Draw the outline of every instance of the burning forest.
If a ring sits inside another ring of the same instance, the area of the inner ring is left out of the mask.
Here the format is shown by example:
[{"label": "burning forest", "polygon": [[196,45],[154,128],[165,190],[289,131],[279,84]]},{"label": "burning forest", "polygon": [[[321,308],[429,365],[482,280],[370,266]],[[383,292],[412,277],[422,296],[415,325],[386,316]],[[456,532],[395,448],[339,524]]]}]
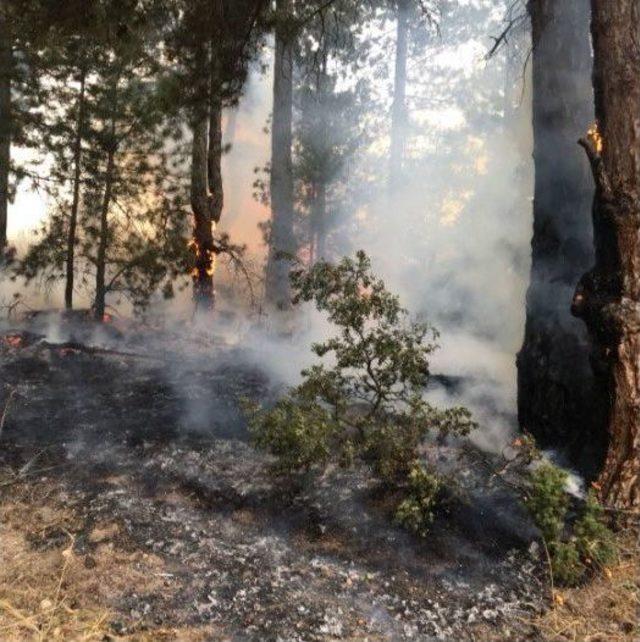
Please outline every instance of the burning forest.
[{"label": "burning forest", "polygon": [[640,16],[632,0],[188,0],[1,0],[0,5],[0,641],[99,642],[558,641],[631,642],[640,638],[640,514],[639,313],[640,57],[635,36]]}]

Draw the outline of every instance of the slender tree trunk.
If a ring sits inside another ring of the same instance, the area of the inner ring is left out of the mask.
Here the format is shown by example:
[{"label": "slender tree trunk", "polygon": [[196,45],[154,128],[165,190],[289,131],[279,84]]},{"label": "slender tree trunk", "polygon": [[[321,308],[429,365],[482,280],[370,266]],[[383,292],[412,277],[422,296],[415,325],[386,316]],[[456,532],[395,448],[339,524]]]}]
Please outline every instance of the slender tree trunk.
[{"label": "slender tree trunk", "polygon": [[321,261],[326,259],[326,251],[327,221],[327,189],[326,182],[322,181],[318,184],[317,201],[317,232],[316,255],[316,260]]},{"label": "slender tree trunk", "polygon": [[209,117],[208,166],[208,187],[213,200],[211,215],[212,222],[215,226],[220,221],[224,203],[224,197],[222,173],[223,140],[222,123],[222,106],[220,80],[217,62],[212,60],[210,112]]},{"label": "slender tree trunk", "polygon": [[117,96],[117,80],[113,89],[113,113],[111,121],[107,152],[107,163],[105,173],[105,183],[103,199],[100,212],[100,229],[98,250],[96,260],[96,287],[94,307],[95,318],[100,322],[104,320],[106,305],[106,274],[109,228],[109,221],[108,217],[113,195],[113,184],[115,176],[115,156],[117,149],[116,124]]},{"label": "slender tree trunk", "polygon": [[391,114],[391,135],[389,165],[389,187],[391,192],[399,188],[402,180],[408,121],[406,99],[407,75],[408,43],[409,19],[410,0],[397,0],[397,26],[393,99]]},{"label": "slender tree trunk", "polygon": [[108,244],[109,225],[108,216],[111,203],[115,163],[115,149],[110,148],[108,154],[107,165],[105,177],[105,187],[100,217],[100,233],[96,264],[96,288],[94,308],[95,316],[96,320],[102,322],[104,318],[106,306],[106,259]]},{"label": "slender tree trunk", "polygon": [[[290,290],[288,277],[291,263],[288,256],[295,252],[295,241],[293,227],[294,214],[293,199],[292,144],[293,84],[293,63],[291,38],[281,18],[276,32],[276,46],[274,64],[273,109],[270,188],[272,214],[269,253],[266,271],[266,300],[277,309],[286,309],[290,307]],[[277,0],[277,8],[283,17],[289,15],[292,8],[292,0]]]},{"label": "slender tree trunk", "polygon": [[85,88],[86,72],[83,64],[80,73],[80,85],[78,97],[78,108],[74,146],[74,171],[73,192],[67,242],[65,297],[65,306],[68,310],[73,308],[74,274],[74,267],[76,236],[80,194],[83,131],[85,124]]},{"label": "slender tree trunk", "polygon": [[9,178],[11,154],[11,141],[13,125],[12,120],[11,89],[11,81],[13,73],[13,52],[6,6],[1,2],[0,7],[0,260],[5,250],[7,239],[7,219],[9,196]]},{"label": "slender tree trunk", "polygon": [[575,284],[593,260],[592,238],[589,212],[593,193],[588,165],[575,142],[593,118],[591,80],[591,60],[589,36],[589,0],[533,0],[529,3],[533,43],[532,58],[534,155],[535,173],[531,279],[528,291],[524,344],[518,356],[518,410],[520,426],[534,434],[542,448],[553,447],[565,450],[576,465],[589,475],[596,475],[602,462],[598,455],[606,449],[606,433],[604,429],[606,402],[597,385],[589,361],[588,337],[583,326],[571,317],[569,310]]},{"label": "slender tree trunk", "polygon": [[[318,174],[312,186],[313,201],[311,211],[311,220],[313,248],[312,263],[325,259],[326,236],[328,227],[327,214],[327,174],[325,164],[322,160],[317,170]],[[314,143],[320,146],[321,158],[329,157],[331,151],[325,147],[330,135],[327,119],[328,101],[328,83],[327,68],[328,56],[327,47],[325,42],[321,64],[316,76],[314,115],[318,120],[318,140]]]},{"label": "slender tree trunk", "polygon": [[640,509],[640,73],[640,49],[638,43],[640,28],[640,9],[637,0],[592,0],[592,31],[594,58],[594,82],[597,128],[581,141],[590,161],[596,185],[593,213],[593,221],[596,256],[595,265],[580,281],[573,300],[573,313],[585,320],[593,345],[593,361],[606,374],[606,389],[609,395],[608,422],[610,441],[607,456],[599,481],[602,499],[611,506],[636,511]]}]

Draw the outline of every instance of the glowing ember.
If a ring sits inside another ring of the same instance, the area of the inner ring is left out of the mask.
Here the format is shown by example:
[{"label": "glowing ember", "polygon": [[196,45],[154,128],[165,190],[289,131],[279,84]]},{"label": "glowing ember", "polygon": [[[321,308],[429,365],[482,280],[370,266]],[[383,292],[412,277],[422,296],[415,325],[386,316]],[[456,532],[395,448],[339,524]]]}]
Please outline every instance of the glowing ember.
[{"label": "glowing ember", "polygon": [[62,348],[58,351],[60,356],[68,356],[70,355],[79,353],[80,351],[74,348],[67,347],[63,348]]},{"label": "glowing ember", "polygon": [[3,337],[3,342],[10,347],[15,348],[21,348],[24,344],[24,340],[22,336],[18,335],[10,335]]},{"label": "glowing ember", "polygon": [[602,153],[603,147],[604,142],[602,136],[599,131],[598,124],[594,123],[587,131],[587,137],[594,147],[598,154]]}]

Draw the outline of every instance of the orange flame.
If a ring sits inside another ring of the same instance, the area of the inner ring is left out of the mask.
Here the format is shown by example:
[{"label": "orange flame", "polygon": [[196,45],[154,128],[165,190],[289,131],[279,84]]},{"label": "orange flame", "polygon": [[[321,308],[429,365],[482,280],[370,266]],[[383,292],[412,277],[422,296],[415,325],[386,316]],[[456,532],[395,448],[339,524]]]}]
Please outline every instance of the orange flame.
[{"label": "orange flame", "polygon": [[[215,273],[216,266],[215,253],[210,250],[205,251],[204,261],[206,265],[206,272],[207,276],[212,277]],[[202,254],[199,244],[196,239],[191,239],[188,243],[188,247],[194,254],[197,260]],[[200,273],[199,267],[197,265],[189,272],[193,279],[197,279]]]},{"label": "orange flame", "polygon": [[603,138],[599,130],[598,122],[596,122],[588,129],[587,133],[587,137],[594,147],[597,153],[600,154],[602,153],[604,144]]}]

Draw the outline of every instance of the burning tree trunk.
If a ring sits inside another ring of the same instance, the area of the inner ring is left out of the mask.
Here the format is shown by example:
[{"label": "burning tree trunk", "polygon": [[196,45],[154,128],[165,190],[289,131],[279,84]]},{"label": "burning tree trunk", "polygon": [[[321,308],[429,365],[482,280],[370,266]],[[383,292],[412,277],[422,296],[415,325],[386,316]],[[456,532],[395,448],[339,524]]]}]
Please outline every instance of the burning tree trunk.
[{"label": "burning tree trunk", "polygon": [[295,251],[295,244],[293,226],[294,212],[293,199],[292,142],[293,82],[293,63],[291,35],[285,24],[286,17],[290,15],[292,8],[292,0],[278,0],[277,5],[280,17],[276,31],[276,46],[274,62],[273,108],[270,189],[272,211],[270,244],[266,275],[266,297],[268,302],[278,309],[287,309],[290,305],[290,295],[288,275],[290,266],[289,256]]},{"label": "burning tree trunk", "polygon": [[208,192],[207,158],[208,116],[204,114],[194,121],[193,131],[191,181],[191,202],[194,219],[194,234],[193,247],[195,254],[195,266],[193,274],[194,286],[194,298],[197,309],[212,309],[214,304],[213,271],[213,233],[212,224],[213,198]]},{"label": "burning tree trunk", "polygon": [[6,6],[2,3],[0,7],[0,259],[4,251],[7,239],[7,219],[9,195],[9,179],[12,126],[11,81],[13,70],[13,54]]},{"label": "burning tree trunk", "polygon": [[541,446],[564,448],[576,464],[589,474],[596,474],[601,463],[601,454],[606,448],[605,418],[606,402],[596,385],[589,361],[588,339],[584,328],[571,317],[569,310],[575,284],[592,263],[593,250],[589,212],[593,193],[588,166],[574,142],[593,119],[591,80],[591,61],[588,20],[590,0],[534,0],[528,4],[532,25],[533,50],[532,57],[535,184],[531,279],[527,297],[527,311],[524,342],[518,357],[518,409],[520,425],[535,435]]},{"label": "burning tree trunk", "polygon": [[[214,226],[220,221],[223,202],[223,191],[221,170],[222,142],[222,106],[217,59],[213,42],[210,51],[208,82],[207,89],[202,91],[203,100],[196,106],[193,130],[191,179],[191,202],[194,219],[194,236],[192,244],[195,255],[195,267],[193,272],[194,290],[194,299],[197,310],[206,311],[213,309],[215,297],[213,278],[215,263],[215,247],[213,235]],[[204,71],[206,64],[207,53],[204,47],[200,53],[200,68]]]},{"label": "burning tree trunk", "polygon": [[85,124],[85,88],[86,72],[83,64],[80,70],[80,84],[78,98],[78,110],[74,146],[74,171],[73,192],[67,240],[65,296],[65,306],[68,310],[73,308],[74,272],[74,267],[76,236],[80,195],[80,188],[83,132]]},{"label": "burning tree trunk", "polygon": [[592,340],[594,362],[606,375],[606,389],[609,395],[608,425],[610,442],[605,464],[599,481],[602,499],[611,506],[636,510],[640,508],[640,189],[640,53],[638,45],[640,14],[636,0],[592,0],[592,29],[594,57],[594,83],[597,126],[591,129],[587,138],[581,140],[590,161],[596,185],[593,213],[594,236],[596,255],[595,266],[581,278],[573,300],[573,312],[585,321]]},{"label": "burning tree trunk", "polygon": [[389,185],[391,190],[398,188],[402,177],[407,129],[407,117],[406,96],[407,74],[408,41],[410,0],[397,0],[397,27],[395,65],[391,128],[391,136],[389,165]]}]

